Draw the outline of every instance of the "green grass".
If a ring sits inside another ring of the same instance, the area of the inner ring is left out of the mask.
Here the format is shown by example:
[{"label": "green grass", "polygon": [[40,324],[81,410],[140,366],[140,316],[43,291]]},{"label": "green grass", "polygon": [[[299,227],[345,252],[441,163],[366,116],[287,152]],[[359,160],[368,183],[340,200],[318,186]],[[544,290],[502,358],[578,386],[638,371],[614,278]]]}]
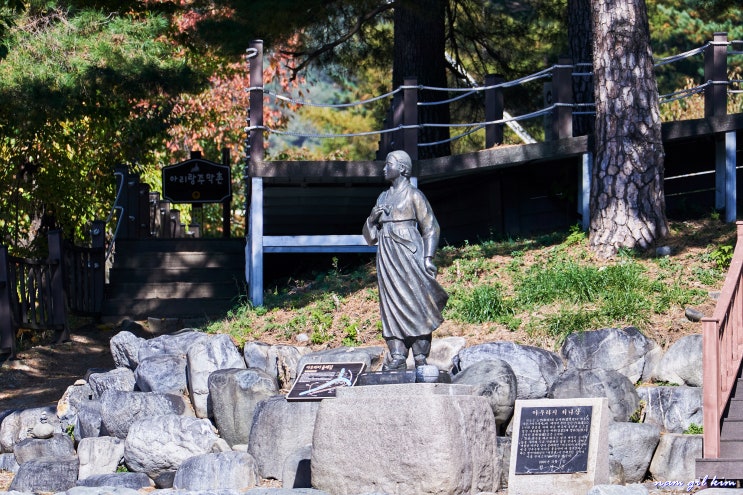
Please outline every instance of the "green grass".
[{"label": "green grass", "polygon": [[[513,339],[558,343],[571,333],[606,327],[635,326],[644,331],[683,315],[683,309],[706,301],[708,292],[721,288],[730,251],[727,247],[734,238],[734,226],[709,219],[702,227],[681,226],[675,229],[678,237],[689,240],[689,250],[676,246],[674,255],[658,258],[652,252],[640,253],[624,250],[612,261],[597,259],[589,249],[585,234],[576,228],[529,239],[486,240],[482,242],[443,247],[437,254],[438,279],[451,295],[443,316],[462,335],[482,334],[499,327],[515,333]],[[249,340],[290,341],[300,333],[308,334],[311,344],[353,346],[382,343],[374,262],[372,258],[355,266],[342,267],[335,258],[329,270],[302,275],[265,292],[265,307],[253,308],[246,302],[237,305],[225,319],[212,322],[206,331],[229,333],[239,345]]]}]

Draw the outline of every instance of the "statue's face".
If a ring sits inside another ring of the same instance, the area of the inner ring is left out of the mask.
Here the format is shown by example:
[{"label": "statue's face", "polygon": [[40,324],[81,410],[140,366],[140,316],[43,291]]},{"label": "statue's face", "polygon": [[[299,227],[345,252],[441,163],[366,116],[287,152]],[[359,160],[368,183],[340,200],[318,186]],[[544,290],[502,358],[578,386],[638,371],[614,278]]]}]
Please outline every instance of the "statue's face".
[{"label": "statue's face", "polygon": [[386,180],[391,181],[395,179],[401,175],[401,169],[397,159],[393,157],[389,157],[386,161],[384,169],[384,175]]}]

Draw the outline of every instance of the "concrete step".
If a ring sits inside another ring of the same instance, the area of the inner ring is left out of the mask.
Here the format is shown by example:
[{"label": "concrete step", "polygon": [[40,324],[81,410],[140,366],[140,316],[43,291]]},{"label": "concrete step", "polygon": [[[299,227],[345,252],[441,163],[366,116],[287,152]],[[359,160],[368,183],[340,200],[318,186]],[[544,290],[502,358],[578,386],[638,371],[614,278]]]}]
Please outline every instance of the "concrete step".
[{"label": "concrete step", "polygon": [[[718,459],[696,459],[695,477],[702,479],[707,477],[707,488],[712,487],[712,482],[721,483],[726,483],[722,480],[734,480],[743,479],[743,458],[722,458]],[[736,485],[733,481],[732,485],[717,485],[717,487],[731,487],[735,489]]]},{"label": "concrete step", "polygon": [[234,269],[196,268],[148,268],[128,269],[114,268],[110,270],[110,284],[129,283],[168,283],[181,282],[204,283],[216,283],[236,281],[245,282],[245,272],[244,267]]},{"label": "concrete step", "polygon": [[111,300],[122,299],[182,299],[205,298],[224,298],[229,299],[246,292],[245,284],[240,285],[235,279],[217,283],[213,282],[206,283],[195,282],[147,283],[128,282],[109,285],[106,292],[106,298]]},{"label": "concrete step", "polygon": [[228,268],[232,269],[244,267],[245,259],[243,253],[207,252],[162,252],[154,251],[152,252],[125,253],[115,258],[115,268],[120,269],[159,268]]},{"label": "concrete step", "polygon": [[720,444],[720,456],[723,458],[739,458],[743,459],[743,440],[735,440],[721,439]]},{"label": "concrete step", "polygon": [[152,238],[154,239],[126,240],[117,240],[115,252],[125,254],[160,252],[209,252],[213,253],[220,252],[225,253],[244,254],[245,244],[245,239],[220,239],[212,238],[190,239],[166,239]]},{"label": "concrete step", "polygon": [[721,439],[730,440],[743,440],[743,420],[733,419],[726,419],[722,421],[721,435]]},{"label": "concrete step", "polygon": [[134,320],[141,320],[149,318],[217,318],[224,317],[227,313],[237,302],[237,298],[224,299],[216,298],[192,298],[188,299],[130,299],[104,300],[102,314],[109,317],[114,316],[119,319],[128,318]]},{"label": "concrete step", "polygon": [[743,420],[743,398],[732,398],[730,401],[727,413],[724,419],[730,419],[732,420],[739,419]]}]

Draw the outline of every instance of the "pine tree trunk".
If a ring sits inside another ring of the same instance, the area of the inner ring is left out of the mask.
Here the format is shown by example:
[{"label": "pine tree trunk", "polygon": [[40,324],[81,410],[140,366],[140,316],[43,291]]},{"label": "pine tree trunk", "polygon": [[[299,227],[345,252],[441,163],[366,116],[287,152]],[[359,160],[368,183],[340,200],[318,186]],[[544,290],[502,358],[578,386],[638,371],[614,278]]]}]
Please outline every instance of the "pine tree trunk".
[{"label": "pine tree trunk", "polygon": [[608,257],[615,255],[619,248],[646,248],[668,234],[663,185],[664,161],[657,87],[654,75],[645,0],[592,0],[594,81],[596,105],[595,148],[591,188],[590,209],[591,213],[589,239],[592,249],[601,256]]},{"label": "pine tree trunk", "polygon": [[[393,88],[402,85],[406,77],[416,77],[420,85],[435,87],[447,87],[445,52],[445,0],[396,0],[394,13],[395,17],[393,75]],[[419,123],[449,123],[449,105],[419,106]],[[445,127],[426,127],[419,134],[419,143],[436,142],[448,139],[450,130]],[[419,148],[419,159],[450,155],[450,147],[448,143],[443,145]],[[449,97],[445,91],[423,91],[419,92],[419,102],[444,100]]]}]

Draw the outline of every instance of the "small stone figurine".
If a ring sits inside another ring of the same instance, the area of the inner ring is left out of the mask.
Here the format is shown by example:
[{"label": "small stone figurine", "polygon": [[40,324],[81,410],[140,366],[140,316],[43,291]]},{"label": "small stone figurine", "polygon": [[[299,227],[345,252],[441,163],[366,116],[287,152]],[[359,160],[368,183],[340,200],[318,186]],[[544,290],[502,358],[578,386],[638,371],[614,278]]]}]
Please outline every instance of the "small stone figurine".
[{"label": "small stone figurine", "polygon": [[405,370],[408,351],[412,349],[416,367],[425,366],[431,348],[431,334],[443,322],[442,311],[448,299],[448,295],[435,279],[437,269],[433,262],[433,256],[439,240],[439,226],[429,203],[424,194],[410,183],[412,164],[410,156],[405,151],[393,151],[387,155],[384,171],[385,179],[391,183],[391,187],[380,195],[363,227],[363,235],[369,245],[378,245],[376,262],[383,336],[389,349],[390,357],[382,370]]},{"label": "small stone figurine", "polygon": [[28,435],[29,437],[39,439],[44,439],[51,438],[54,433],[54,427],[48,423],[48,419],[45,412],[43,412],[40,417],[38,422],[31,428],[29,428]]}]

